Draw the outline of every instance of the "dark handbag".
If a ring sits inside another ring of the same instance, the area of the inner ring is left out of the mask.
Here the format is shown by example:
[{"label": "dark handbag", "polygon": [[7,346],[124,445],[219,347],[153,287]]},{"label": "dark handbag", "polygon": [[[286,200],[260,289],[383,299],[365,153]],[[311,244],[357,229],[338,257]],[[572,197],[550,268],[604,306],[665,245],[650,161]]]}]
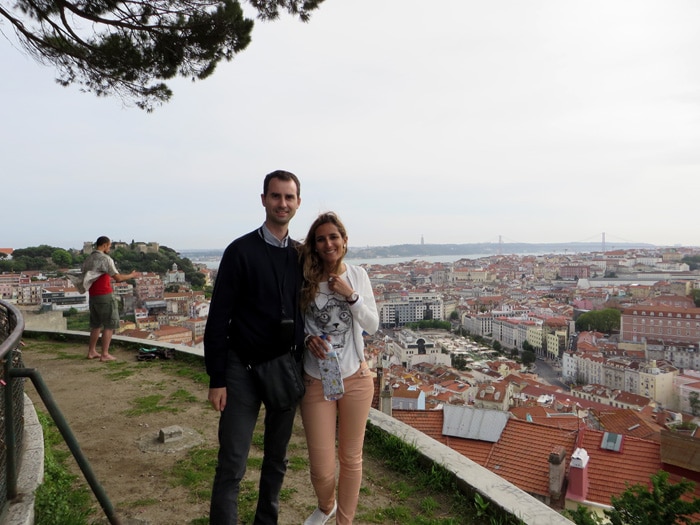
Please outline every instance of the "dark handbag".
[{"label": "dark handbag", "polygon": [[297,361],[291,352],[286,353],[273,359],[253,365],[247,367],[253,378],[261,398],[267,409],[279,411],[294,409],[305,393],[305,387],[302,374],[302,363]]}]

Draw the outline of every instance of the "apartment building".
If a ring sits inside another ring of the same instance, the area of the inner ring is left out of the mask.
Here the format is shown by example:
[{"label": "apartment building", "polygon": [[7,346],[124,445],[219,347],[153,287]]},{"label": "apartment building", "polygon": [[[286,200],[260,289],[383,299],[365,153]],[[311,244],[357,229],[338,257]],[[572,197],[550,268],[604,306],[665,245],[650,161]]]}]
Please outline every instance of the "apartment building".
[{"label": "apartment building", "polygon": [[578,279],[583,278],[587,278],[591,276],[590,267],[585,265],[564,265],[559,267],[558,273],[561,278],[567,280]]},{"label": "apartment building", "polygon": [[700,370],[700,342],[693,344],[688,344],[684,343],[678,344],[657,344],[651,343],[646,345],[646,354],[648,359],[664,360],[670,363],[677,368],[688,370]]},{"label": "apartment building", "polygon": [[496,278],[496,274],[486,269],[480,268],[459,268],[453,270],[449,275],[449,280],[454,283],[480,283],[493,282]]},{"label": "apartment building", "polygon": [[700,373],[693,371],[685,371],[685,373],[677,375],[674,379],[674,386],[678,393],[679,403],[677,409],[684,413],[696,416],[700,415]]},{"label": "apartment building", "polygon": [[203,301],[205,297],[204,292],[187,290],[182,290],[177,292],[164,292],[164,297],[166,304],[166,310],[168,313],[192,316],[192,305],[199,301]]},{"label": "apartment building", "polygon": [[89,310],[88,297],[88,293],[81,294],[74,286],[68,287],[45,287],[42,291],[42,308],[61,311],[68,310],[72,308],[78,311],[85,311]]},{"label": "apartment building", "polygon": [[577,398],[586,400],[603,405],[620,409],[627,409],[639,411],[646,407],[651,405],[652,401],[650,398],[611,388],[606,386],[592,384],[594,385],[573,386],[569,393]]},{"label": "apartment building", "polygon": [[158,329],[153,332],[155,340],[166,343],[188,345],[192,343],[193,339],[193,333],[190,329],[183,327],[163,325]]},{"label": "apartment building", "polygon": [[495,310],[489,312],[476,314],[465,313],[462,318],[462,325],[471,335],[488,336],[494,333],[494,320],[505,318],[519,318],[523,319],[528,318],[529,310],[523,309]]},{"label": "apartment building", "polygon": [[206,325],[207,319],[205,318],[190,318],[182,323],[182,326],[190,330],[194,336],[195,340],[203,337]]},{"label": "apartment building", "polygon": [[17,303],[21,305],[39,305],[42,301],[42,293],[46,283],[38,281],[32,281],[34,282],[21,283],[17,289],[17,296],[16,294]]},{"label": "apartment building", "polygon": [[136,298],[137,306],[141,307],[150,301],[164,301],[164,283],[158,274],[152,273],[141,273],[135,280],[134,294]]},{"label": "apartment building", "polygon": [[506,347],[512,349],[522,349],[522,344],[526,338],[527,332],[526,325],[535,325],[525,316],[523,317],[499,317],[494,319],[492,323],[492,337]]},{"label": "apartment building", "polygon": [[640,304],[625,309],[622,313],[621,320],[620,340],[636,342],[660,342],[664,344],[682,343],[693,344],[700,342],[700,308],[694,307],[682,307],[662,305],[646,305]]},{"label": "apartment building", "polygon": [[679,373],[678,369],[667,363],[652,360],[648,362],[640,364],[639,369],[639,386],[637,390],[630,392],[650,398],[665,407],[670,406],[674,401],[674,379]]},{"label": "apartment building", "polygon": [[0,295],[3,300],[10,300],[18,298],[19,288],[21,284],[27,284],[31,283],[31,278],[27,275],[20,273],[0,273]]},{"label": "apartment building", "polygon": [[667,362],[653,360],[644,362],[619,357],[607,358],[601,353],[579,353],[567,351],[563,353],[562,366],[562,376],[564,381],[586,384],[597,384],[612,389],[620,390],[648,398],[664,406],[675,406],[677,402],[674,386],[674,378],[679,374],[679,370]]},{"label": "apartment building", "polygon": [[443,301],[440,295],[434,292],[401,292],[398,296],[387,299],[377,301],[377,306],[379,311],[380,323],[383,328],[399,327],[426,319],[445,320],[445,311]]}]

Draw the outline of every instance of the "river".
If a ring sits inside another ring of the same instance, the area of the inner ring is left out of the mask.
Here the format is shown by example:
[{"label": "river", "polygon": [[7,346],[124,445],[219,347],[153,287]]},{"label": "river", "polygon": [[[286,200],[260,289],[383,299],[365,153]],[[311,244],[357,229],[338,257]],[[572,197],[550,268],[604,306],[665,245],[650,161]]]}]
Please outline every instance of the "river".
[{"label": "river", "polygon": [[[363,264],[376,265],[389,265],[408,262],[416,260],[424,261],[434,263],[451,263],[461,259],[476,259],[493,256],[493,254],[472,254],[466,255],[445,255],[423,256],[388,257],[359,259],[347,258],[346,261],[351,264],[359,265]],[[198,263],[205,264],[208,268],[217,269],[221,259],[221,254],[204,253],[184,250],[181,255],[188,258],[194,263]]]}]

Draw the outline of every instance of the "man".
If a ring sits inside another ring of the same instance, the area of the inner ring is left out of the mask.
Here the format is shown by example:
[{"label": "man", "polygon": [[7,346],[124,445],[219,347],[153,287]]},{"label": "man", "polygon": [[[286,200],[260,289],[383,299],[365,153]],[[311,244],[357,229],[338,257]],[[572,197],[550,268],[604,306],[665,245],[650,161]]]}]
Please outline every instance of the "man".
[{"label": "man", "polygon": [[[265,221],[261,227],[233,241],[224,251],[214,288],[204,338],[205,365],[210,379],[209,400],[215,409],[221,412],[218,434],[220,446],[210,508],[210,524],[215,525],[236,525],[238,516],[238,496],[262,400],[247,366],[270,360],[291,350],[300,361],[303,344],[303,326],[299,305],[299,292],[301,288],[301,271],[294,241],[289,238],[288,227],[300,204],[300,182],[294,174],[284,171],[275,171],[265,176],[261,198],[266,214]],[[276,410],[265,407],[264,454],[259,484],[259,492],[254,525],[278,524],[279,496],[287,466],[286,452],[291,435],[296,409]]]},{"label": "man", "polygon": [[[117,359],[109,353],[109,349],[113,333],[119,326],[119,313],[117,300],[113,295],[111,280],[122,282],[136,277],[137,272],[133,271],[129,274],[119,274],[113,260],[109,255],[111,247],[111,240],[105,236],[100,236],[95,243],[95,250],[85,260],[82,266],[82,286],[89,291],[90,331],[88,354],[88,359],[98,358],[103,362]],[[101,355],[96,349],[100,333],[102,333],[101,348]]]}]

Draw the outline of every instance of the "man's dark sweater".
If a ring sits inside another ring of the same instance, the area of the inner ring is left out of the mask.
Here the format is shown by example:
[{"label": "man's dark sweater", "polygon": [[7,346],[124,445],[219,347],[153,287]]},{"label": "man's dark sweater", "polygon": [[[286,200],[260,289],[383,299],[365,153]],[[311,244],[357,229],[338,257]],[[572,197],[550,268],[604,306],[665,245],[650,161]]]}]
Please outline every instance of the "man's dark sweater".
[{"label": "man's dark sweater", "polygon": [[[281,248],[266,244],[258,229],[233,241],[224,252],[216,279],[204,336],[204,349],[206,369],[210,377],[210,388],[226,387],[225,376],[228,352],[233,350],[244,363],[259,363],[281,355],[295,344],[300,355],[303,342],[303,324],[298,303],[298,298],[302,277],[296,249],[292,246]],[[283,315],[296,321],[293,340],[282,341],[280,335],[280,325]]]}]

